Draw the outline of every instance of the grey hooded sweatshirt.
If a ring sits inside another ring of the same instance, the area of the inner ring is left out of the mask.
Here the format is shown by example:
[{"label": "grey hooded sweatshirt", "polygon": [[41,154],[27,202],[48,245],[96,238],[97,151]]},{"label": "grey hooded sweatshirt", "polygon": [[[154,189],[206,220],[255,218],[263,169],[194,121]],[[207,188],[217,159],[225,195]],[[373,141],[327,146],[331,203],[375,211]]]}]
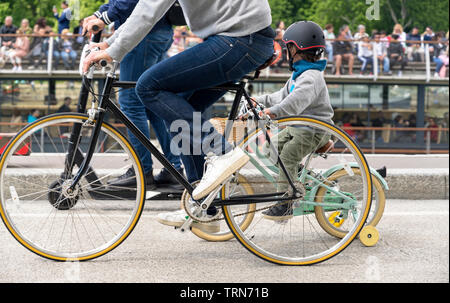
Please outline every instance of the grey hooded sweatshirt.
[{"label": "grey hooded sweatshirt", "polygon": [[[203,39],[216,34],[235,37],[245,36],[259,31],[271,25],[272,20],[271,15],[271,11],[268,0],[179,0],[188,25],[194,34]],[[176,0],[140,0],[132,13],[125,23],[106,41],[110,47],[105,51],[115,60],[121,61],[126,54],[139,44],[139,43],[150,31],[153,27],[166,13]]]},{"label": "grey hooded sweatshirt", "polygon": [[294,80],[290,78],[282,89],[272,94],[256,97],[255,100],[260,103],[269,108],[271,112],[279,118],[289,116],[305,115],[320,119],[333,124],[332,120],[334,113],[330,100],[325,80],[321,71],[312,69],[304,72]]}]

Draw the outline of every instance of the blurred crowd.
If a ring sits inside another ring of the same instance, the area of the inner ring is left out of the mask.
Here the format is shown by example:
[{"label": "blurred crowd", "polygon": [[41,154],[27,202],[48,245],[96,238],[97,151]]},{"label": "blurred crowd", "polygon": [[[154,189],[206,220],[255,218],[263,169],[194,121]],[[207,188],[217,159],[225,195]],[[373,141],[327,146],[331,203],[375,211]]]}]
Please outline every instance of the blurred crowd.
[{"label": "blurred crowd", "polygon": [[326,46],[328,61],[334,63],[333,73],[337,75],[343,74],[343,62],[348,63],[348,74],[352,75],[355,61],[358,60],[361,64],[360,75],[374,74],[374,60],[378,60],[379,72],[388,75],[392,75],[392,70],[395,66],[399,66],[398,75],[402,76],[404,70],[409,62],[425,62],[426,47],[428,47],[430,61],[436,64],[434,72],[434,77],[445,77],[448,72],[449,55],[448,54],[449,48],[448,37],[449,33],[441,32],[435,33],[431,27],[427,27],[421,35],[419,28],[415,27],[407,34],[399,23],[395,25],[391,34],[387,34],[386,31],[373,30],[371,34],[367,33],[365,25],[359,25],[357,32],[353,35],[350,30],[349,26],[345,25],[340,28],[336,37],[334,33],[334,29],[333,25],[329,24],[325,26],[324,33],[327,39],[335,40],[333,41],[329,40]]},{"label": "blurred crowd", "polygon": [[[416,134],[417,120],[416,115],[412,113],[406,116],[402,114],[394,113],[391,119],[386,118],[386,114],[381,110],[374,113],[372,118],[369,123],[362,121],[358,114],[349,112],[344,114],[341,120],[335,123],[340,126],[357,142],[366,142],[372,140],[371,131],[359,129],[368,127],[381,128],[385,130],[377,130],[374,132],[375,136],[375,141],[378,143],[386,143],[390,142],[397,143],[412,143],[416,142]],[[430,129],[429,134],[430,143],[439,143],[443,139],[448,143],[448,131],[445,132],[446,136],[440,140],[439,137],[440,128],[445,129],[449,129],[449,113],[447,112],[439,119],[435,117],[426,117],[424,128]],[[382,135],[387,131],[390,133],[389,138]],[[424,137],[424,141],[428,139],[426,135]],[[411,132],[406,129],[411,127]]]},{"label": "blurred crowd", "polygon": [[[425,56],[429,52],[430,62],[434,63],[434,77],[448,77],[448,65],[449,61],[448,48],[448,32],[434,32],[431,27],[427,27],[423,32],[417,27],[412,28],[410,32],[406,33],[400,24],[396,24],[390,34],[385,31],[373,30],[369,35],[364,25],[359,25],[355,34],[352,34],[350,27],[346,24],[336,31],[332,24],[327,24],[324,28],[324,34],[327,40],[325,56],[332,65],[331,73],[338,76],[344,74],[353,75],[356,63],[360,63],[359,75],[372,75],[378,65],[377,74],[392,75],[394,69],[401,77],[409,62],[426,62]],[[11,16],[6,17],[3,25],[0,29],[0,34],[12,34],[16,36],[0,36],[1,45],[0,52],[0,68],[10,61],[13,71],[19,71],[23,70],[22,63],[26,58],[28,69],[44,68],[51,49],[53,69],[61,69],[71,70],[75,69],[77,57],[85,39],[81,36],[82,30],[82,20],[74,29],[70,30],[71,11],[66,1],[62,1],[60,14],[55,6],[52,11],[58,23],[56,34],[50,26],[45,18],[39,18],[35,25],[31,27],[28,19],[21,20],[20,26],[16,27]],[[174,29],[174,42],[167,54],[168,58],[197,44],[203,40],[196,36],[185,26],[181,26]],[[281,58],[276,65],[272,67],[272,71],[277,72],[286,67],[287,63],[285,48],[282,38],[287,26],[284,21],[279,21],[276,25],[275,49],[281,53]],[[56,35],[52,39],[48,37],[52,34]],[[109,28],[107,32],[111,33],[113,29]]]},{"label": "blurred crowd", "polygon": [[[374,60],[377,59],[379,68],[378,72],[387,75],[392,75],[392,70],[398,65],[398,75],[402,76],[405,68],[409,62],[425,62],[426,47],[429,45],[429,50],[430,62],[434,62],[436,66],[434,72],[434,77],[444,77],[448,76],[449,51],[448,32],[434,32],[432,27],[427,27],[423,33],[416,27],[412,28],[411,33],[406,33],[400,24],[396,24],[390,34],[382,30],[373,30],[370,34],[366,32],[366,27],[363,25],[359,25],[355,34],[352,34],[349,25],[344,25],[336,32],[333,24],[327,24],[324,28],[324,35],[327,40],[326,49],[326,57],[330,63],[333,63],[332,74],[336,75],[340,75],[344,74],[353,75],[356,61],[359,61],[361,65],[360,72],[361,76],[367,74],[372,75],[374,72]],[[277,22],[277,33],[276,42],[282,49],[286,49],[282,39],[286,27],[284,21]],[[287,60],[284,51],[282,60],[278,62],[277,68],[286,64]],[[346,73],[344,67],[346,67]]]}]

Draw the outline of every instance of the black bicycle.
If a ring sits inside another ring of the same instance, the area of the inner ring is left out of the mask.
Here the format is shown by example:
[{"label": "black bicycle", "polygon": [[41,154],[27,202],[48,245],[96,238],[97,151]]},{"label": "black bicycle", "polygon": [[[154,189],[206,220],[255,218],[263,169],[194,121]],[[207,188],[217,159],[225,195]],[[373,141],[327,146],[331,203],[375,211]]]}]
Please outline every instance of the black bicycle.
[{"label": "black bicycle", "polygon": [[[179,230],[186,231],[201,224],[227,223],[217,235],[231,234],[252,253],[265,260],[283,265],[306,265],[321,262],[338,254],[352,242],[364,226],[369,215],[372,196],[372,184],[370,170],[362,152],[346,133],[333,125],[310,117],[290,117],[273,120],[263,115],[261,106],[255,106],[245,89],[248,82],[257,78],[261,70],[271,64],[271,59],[252,75],[244,77],[241,81],[225,84],[211,89],[236,93],[225,128],[225,136],[231,133],[240,115],[245,113],[251,117],[245,137],[236,143],[247,152],[251,160],[244,168],[234,174],[201,201],[194,201],[190,197],[195,186],[187,181],[152,143],[125,115],[111,99],[116,89],[129,89],[135,86],[134,82],[117,81],[115,73],[118,64],[114,62],[112,70],[107,74],[102,94],[95,94],[92,88],[94,66],[88,75],[83,76],[78,109],[78,113],[65,113],[46,116],[22,129],[9,143],[0,159],[0,215],[8,230],[24,247],[41,256],[57,261],[85,261],[104,255],[122,243],[135,227],[142,213],[146,196],[146,184],[142,165],[135,151],[124,134],[104,121],[107,112],[124,124],[185,189],[182,205],[189,216]],[[304,141],[299,147],[305,149],[307,156],[297,165],[296,174],[289,173],[281,157],[282,138],[292,130],[301,131]],[[282,221],[268,220],[262,212],[286,202],[291,208],[291,219]],[[132,167],[136,186],[123,188],[109,185],[107,181],[122,174]],[[30,156],[21,156],[16,152],[27,143],[33,149]],[[340,226],[328,221],[326,214],[339,213]],[[325,228],[327,224],[346,231],[338,237]],[[217,209],[215,217],[207,216],[206,209],[213,207]],[[89,97],[92,106],[88,108]]]}]

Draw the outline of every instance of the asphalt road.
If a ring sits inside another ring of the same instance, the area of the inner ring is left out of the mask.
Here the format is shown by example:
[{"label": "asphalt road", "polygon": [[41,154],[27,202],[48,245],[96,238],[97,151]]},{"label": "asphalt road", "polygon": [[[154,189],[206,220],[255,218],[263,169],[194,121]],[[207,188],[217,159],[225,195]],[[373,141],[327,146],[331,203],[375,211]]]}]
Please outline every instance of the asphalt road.
[{"label": "asphalt road", "polygon": [[382,238],[375,247],[366,248],[357,239],[342,253],[332,259],[317,265],[305,267],[290,267],[273,265],[257,258],[248,252],[235,240],[223,243],[209,243],[197,238],[193,233],[183,234],[156,222],[155,217],[159,210],[177,208],[177,202],[157,201],[148,203],[139,223],[129,238],[119,247],[103,257],[84,263],[53,262],[34,255],[15,241],[3,225],[0,226],[0,282],[295,282],[365,282],[369,283],[388,282],[449,282],[449,201],[434,201],[388,200],[384,216],[378,226]]}]

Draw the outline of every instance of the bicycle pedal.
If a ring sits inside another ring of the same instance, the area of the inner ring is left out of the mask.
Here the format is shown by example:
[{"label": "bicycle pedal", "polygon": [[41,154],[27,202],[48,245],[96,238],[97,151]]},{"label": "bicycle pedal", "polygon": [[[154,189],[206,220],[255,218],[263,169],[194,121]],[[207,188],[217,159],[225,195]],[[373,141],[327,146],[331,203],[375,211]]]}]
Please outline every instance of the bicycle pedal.
[{"label": "bicycle pedal", "polygon": [[191,230],[191,226],[193,222],[192,218],[188,218],[183,224],[183,225],[179,227],[175,227],[177,230],[178,228],[181,233],[186,233],[184,232],[189,231]]}]

